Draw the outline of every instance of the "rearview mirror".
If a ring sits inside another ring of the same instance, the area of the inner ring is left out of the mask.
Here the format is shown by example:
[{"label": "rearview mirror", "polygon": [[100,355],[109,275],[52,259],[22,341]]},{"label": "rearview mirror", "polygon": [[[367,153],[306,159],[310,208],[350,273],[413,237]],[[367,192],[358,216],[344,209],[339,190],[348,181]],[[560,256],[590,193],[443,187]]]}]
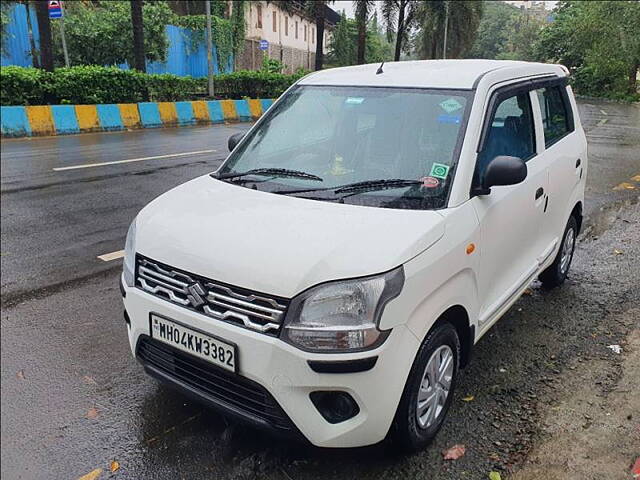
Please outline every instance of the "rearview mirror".
[{"label": "rearview mirror", "polygon": [[232,135],[228,140],[228,147],[229,151],[232,151],[241,140],[245,134],[242,132]]},{"label": "rearview mirror", "polygon": [[497,156],[490,161],[486,167],[482,184],[482,192],[479,194],[489,194],[492,186],[501,186],[514,185],[523,182],[527,175],[527,168],[526,164],[521,158],[512,156]]}]

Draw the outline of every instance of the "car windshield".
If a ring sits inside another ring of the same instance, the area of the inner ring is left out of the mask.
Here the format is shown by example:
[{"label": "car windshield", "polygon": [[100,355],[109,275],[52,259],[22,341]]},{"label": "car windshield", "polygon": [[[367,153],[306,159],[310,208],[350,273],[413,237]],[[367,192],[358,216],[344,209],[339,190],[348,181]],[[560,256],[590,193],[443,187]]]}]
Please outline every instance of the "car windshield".
[{"label": "car windshield", "polygon": [[389,208],[434,209],[445,207],[466,126],[466,118],[471,102],[472,91],[340,86],[296,86],[276,103],[234,151],[216,174],[218,178],[254,189],[321,200]]}]

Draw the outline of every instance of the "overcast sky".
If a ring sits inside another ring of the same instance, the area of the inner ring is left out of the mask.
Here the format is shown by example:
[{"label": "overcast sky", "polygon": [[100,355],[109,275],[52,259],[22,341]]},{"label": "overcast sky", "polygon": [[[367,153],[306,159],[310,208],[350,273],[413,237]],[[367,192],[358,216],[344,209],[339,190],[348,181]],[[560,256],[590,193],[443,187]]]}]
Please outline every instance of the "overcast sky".
[{"label": "overcast sky", "polygon": [[[332,5],[330,5],[336,12],[341,13],[344,9],[347,15],[347,16],[353,18],[354,14],[353,1],[349,0],[338,0]],[[546,1],[546,9],[552,9],[558,1],[553,1]]]}]

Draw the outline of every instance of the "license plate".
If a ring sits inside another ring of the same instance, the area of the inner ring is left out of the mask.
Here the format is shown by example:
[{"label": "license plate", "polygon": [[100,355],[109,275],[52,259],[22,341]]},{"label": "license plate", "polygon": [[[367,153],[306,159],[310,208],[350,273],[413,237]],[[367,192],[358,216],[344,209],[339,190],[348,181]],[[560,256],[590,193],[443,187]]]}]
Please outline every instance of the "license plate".
[{"label": "license plate", "polygon": [[151,334],[152,338],[172,346],[180,350],[205,360],[232,372],[236,371],[237,354],[235,345],[226,342],[189,328],[163,317],[151,314]]}]

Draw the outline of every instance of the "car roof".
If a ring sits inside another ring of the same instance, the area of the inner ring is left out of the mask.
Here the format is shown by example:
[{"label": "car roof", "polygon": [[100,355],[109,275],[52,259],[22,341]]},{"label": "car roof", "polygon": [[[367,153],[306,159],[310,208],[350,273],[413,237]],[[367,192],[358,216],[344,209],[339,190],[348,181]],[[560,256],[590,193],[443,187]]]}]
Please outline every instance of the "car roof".
[{"label": "car roof", "polygon": [[552,74],[562,77],[567,75],[567,69],[560,65],[517,61],[466,59],[462,60],[432,60],[389,62],[382,66],[383,73],[376,74],[380,63],[329,69],[315,72],[299,81],[302,85],[367,86],[411,87],[449,89],[473,89],[487,73],[492,72],[492,80],[501,81],[517,78]]}]

